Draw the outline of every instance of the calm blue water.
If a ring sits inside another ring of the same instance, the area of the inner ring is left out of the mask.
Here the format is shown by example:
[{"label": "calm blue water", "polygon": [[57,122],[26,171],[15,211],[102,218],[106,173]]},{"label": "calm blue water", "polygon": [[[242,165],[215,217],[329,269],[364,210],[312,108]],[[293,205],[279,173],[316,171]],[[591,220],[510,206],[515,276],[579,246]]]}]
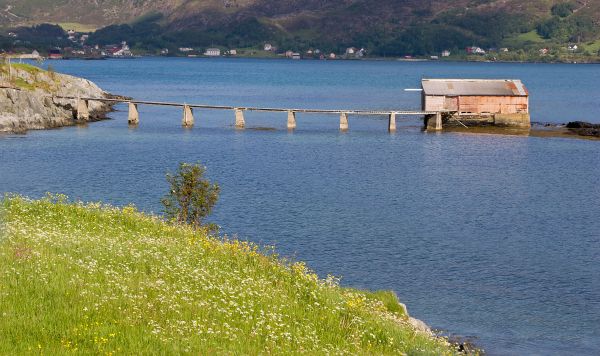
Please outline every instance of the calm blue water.
[{"label": "calm blue water", "polygon": [[[248,113],[246,119],[248,127],[273,127],[277,131],[234,130],[232,112],[196,111],[196,127],[183,131],[179,109],[140,107],[141,123],[137,129],[127,129],[125,110],[112,114],[113,120],[77,127],[0,137],[0,190],[40,197],[46,191],[67,193],[70,197],[122,205],[131,202],[148,211],[160,211],[159,199],[168,188],[163,175],[182,161],[200,161],[208,167],[208,175],[222,186],[222,195],[212,219],[231,234],[263,244],[275,244],[281,253],[307,262],[321,274],[341,275],[346,286],[395,290],[413,315],[452,334],[472,337],[491,354],[600,354],[600,141],[450,133],[424,134],[417,119],[402,119],[397,134],[388,135],[384,118],[350,117],[350,131],[339,134],[337,116],[298,115],[298,128],[293,134],[285,130],[286,114]],[[419,109],[419,94],[402,91],[419,86],[421,77],[521,78],[530,89],[532,117],[536,121],[564,122],[577,119],[599,122],[600,65],[493,64],[171,59],[146,59],[129,61],[68,61],[51,63],[59,71],[87,77],[111,92],[143,99],[233,105],[258,105],[274,107],[401,109]]]}]

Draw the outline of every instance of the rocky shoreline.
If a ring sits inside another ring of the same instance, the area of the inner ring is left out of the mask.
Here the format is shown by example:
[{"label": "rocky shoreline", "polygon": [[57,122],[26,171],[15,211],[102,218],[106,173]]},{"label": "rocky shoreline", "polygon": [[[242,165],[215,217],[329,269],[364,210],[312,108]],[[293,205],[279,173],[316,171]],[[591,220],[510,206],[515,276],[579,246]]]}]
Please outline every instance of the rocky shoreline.
[{"label": "rocky shoreline", "polygon": [[95,97],[110,98],[114,96],[104,91],[95,84],[88,80],[68,75],[45,71],[33,66],[17,64],[19,65],[12,65],[10,69],[5,65],[1,67],[0,92],[0,133],[24,133],[30,130],[50,129],[106,119],[106,114],[112,110],[112,105],[99,102],[89,102],[89,108],[90,114],[88,119],[82,120],[77,120],[75,100],[65,99],[57,99],[56,96],[75,97]]},{"label": "rocky shoreline", "polygon": [[443,131],[477,134],[494,134],[501,135],[524,136],[552,138],[564,138],[579,139],[596,140],[600,140],[600,124],[595,124],[577,121],[564,124],[531,122],[531,128],[509,128],[489,126],[472,126],[466,127],[457,126],[445,127]]}]

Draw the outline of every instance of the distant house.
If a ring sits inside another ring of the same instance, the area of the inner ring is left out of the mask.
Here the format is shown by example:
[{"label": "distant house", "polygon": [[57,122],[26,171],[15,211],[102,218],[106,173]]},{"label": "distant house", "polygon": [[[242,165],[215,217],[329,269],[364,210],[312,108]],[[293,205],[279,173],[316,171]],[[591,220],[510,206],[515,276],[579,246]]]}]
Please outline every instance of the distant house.
[{"label": "distant house", "polygon": [[292,52],[292,57],[290,58],[297,60],[301,59],[301,54],[296,52],[294,52],[293,54]]},{"label": "distant house", "polygon": [[204,54],[205,56],[209,56],[213,57],[220,56],[221,54],[221,50],[217,48],[207,48]]},{"label": "distant house", "polygon": [[237,50],[235,49],[231,49],[228,51],[229,55],[237,55]]},{"label": "distant house", "polygon": [[350,47],[346,49],[345,55],[348,56],[354,55],[357,51],[357,49],[353,47]]},{"label": "distant house", "polygon": [[63,59],[63,57],[62,53],[60,49],[51,49],[48,54],[48,59]]},{"label": "distant house", "polygon": [[578,46],[576,45],[569,45],[568,48],[569,51],[576,51],[578,48]]},{"label": "distant house", "polygon": [[449,57],[451,54],[452,53],[448,50],[444,50],[443,52],[442,50],[441,56],[444,57]]},{"label": "distant house", "polygon": [[194,49],[189,47],[181,47],[180,46],[179,51],[185,53],[194,51]]},{"label": "distant house", "polygon": [[482,55],[486,54],[486,51],[479,47],[473,46],[472,47],[468,47],[466,48],[466,52],[469,54]]},{"label": "distant house", "polygon": [[113,48],[112,52],[111,50],[110,52],[113,57],[128,57],[132,56],[132,54],[129,47],[126,42],[122,42],[120,47]]},{"label": "distant house", "polygon": [[161,50],[160,53],[162,55],[168,55],[169,53],[169,49],[167,48],[165,48]]},{"label": "distant house", "polygon": [[549,53],[549,49],[547,48],[543,48],[539,50],[540,55],[547,55]]},{"label": "distant house", "polygon": [[500,48],[500,52],[509,52],[509,49],[507,48]]},{"label": "distant house", "polygon": [[337,58],[336,54],[332,52],[333,53],[330,53],[328,57],[330,58],[328,59],[335,59]]},{"label": "distant house", "polygon": [[294,52],[290,50],[289,50],[285,52],[285,57],[290,58],[292,58]]},{"label": "distant house", "polygon": [[271,51],[273,50],[273,46],[269,43],[266,43],[264,46],[264,51]]},{"label": "distant house", "polygon": [[366,54],[366,50],[364,48],[360,48],[362,49],[356,51],[355,53],[355,57],[360,58],[364,57]]},{"label": "distant house", "polygon": [[438,60],[439,58],[439,56],[434,55],[429,57],[431,58],[429,59],[434,60]]}]

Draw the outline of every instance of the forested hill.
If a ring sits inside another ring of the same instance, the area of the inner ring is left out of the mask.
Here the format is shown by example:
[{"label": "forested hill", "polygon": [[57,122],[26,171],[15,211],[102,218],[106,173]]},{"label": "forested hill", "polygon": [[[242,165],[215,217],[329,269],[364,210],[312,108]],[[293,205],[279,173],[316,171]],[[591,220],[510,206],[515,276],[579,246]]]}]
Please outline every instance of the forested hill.
[{"label": "forested hill", "polygon": [[253,47],[268,42],[278,46],[300,51],[310,48],[319,48],[338,52],[347,46],[365,47],[370,54],[386,56],[434,54],[446,49],[463,49],[467,46],[520,48],[528,50],[579,43],[581,48],[597,53],[600,48],[600,0],[377,0],[100,0],[0,0],[0,19],[5,27],[41,23],[61,23],[63,27],[100,28],[90,39],[100,44],[126,40],[136,48],[155,50],[180,46],[219,46],[231,48]]}]

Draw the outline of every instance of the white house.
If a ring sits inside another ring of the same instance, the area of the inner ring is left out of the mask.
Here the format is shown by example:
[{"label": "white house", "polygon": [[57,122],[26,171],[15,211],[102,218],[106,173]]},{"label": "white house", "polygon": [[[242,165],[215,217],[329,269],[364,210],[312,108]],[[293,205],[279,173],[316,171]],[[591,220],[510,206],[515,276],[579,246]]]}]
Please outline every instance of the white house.
[{"label": "white house", "polygon": [[230,49],[229,51],[229,55],[237,55],[237,50],[235,49]]},{"label": "white house", "polygon": [[273,50],[273,46],[271,44],[267,43],[264,46],[264,51],[271,51]]},{"label": "white house", "polygon": [[467,53],[471,54],[475,54],[482,55],[486,54],[486,51],[479,47],[474,46],[472,47],[468,47],[467,49]]},{"label": "white house", "polygon": [[354,55],[356,53],[357,49],[353,47],[349,47],[351,48],[347,48],[345,54],[348,55]]},{"label": "white house", "polygon": [[449,57],[451,54],[452,53],[448,50],[444,50],[443,52],[442,50],[441,56],[444,57]]},{"label": "white house", "polygon": [[569,45],[568,48],[569,51],[576,51],[578,48],[578,46],[576,45]]},{"label": "white house", "polygon": [[112,56],[117,57],[132,56],[132,54],[129,47],[125,41],[121,43],[121,47],[120,48],[113,51]]},{"label": "white house", "polygon": [[204,54],[206,56],[220,56],[221,54],[221,50],[217,48],[207,48]]}]

